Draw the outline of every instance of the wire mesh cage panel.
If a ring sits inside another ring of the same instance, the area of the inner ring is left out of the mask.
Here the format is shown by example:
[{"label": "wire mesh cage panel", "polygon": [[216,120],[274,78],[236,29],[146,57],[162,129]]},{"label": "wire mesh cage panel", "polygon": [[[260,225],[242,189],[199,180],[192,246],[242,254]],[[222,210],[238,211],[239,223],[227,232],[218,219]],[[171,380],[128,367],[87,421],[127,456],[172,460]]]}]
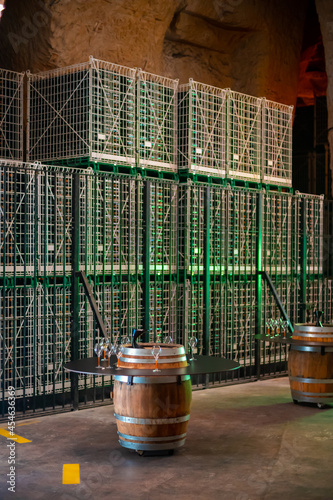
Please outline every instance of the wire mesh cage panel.
[{"label": "wire mesh cage panel", "polygon": [[[301,290],[300,283],[297,277],[285,276],[276,278],[273,275],[272,280],[274,285],[291,322],[296,324],[300,320],[299,316],[301,299]],[[279,322],[281,317],[281,313],[278,307],[270,289],[266,281],[262,281],[262,301],[261,308],[262,312],[261,321],[261,331],[267,335],[280,334],[284,333]],[[287,350],[285,345],[262,342],[261,361],[267,363],[286,360]],[[279,323],[272,327],[270,320],[275,320]]]},{"label": "wire mesh cage panel", "polygon": [[138,136],[139,165],[145,168],[150,168],[158,170],[177,172],[177,162],[176,158],[177,150],[177,96],[178,80],[172,80],[164,77],[151,74],[139,69],[137,73],[137,94]]},{"label": "wire mesh cage panel", "polygon": [[238,280],[232,278],[226,281],[226,306],[225,313],[226,315],[225,328],[221,335],[223,335],[223,356],[238,361],[243,367],[254,364],[254,355],[255,343],[253,338],[255,329],[256,291],[256,284],[255,280]]},{"label": "wire mesh cage panel", "polygon": [[224,336],[226,320],[227,294],[227,287],[226,280],[214,275],[211,279],[210,286],[210,307],[209,330],[209,348],[210,350],[209,355],[218,356],[225,356],[225,351]]},{"label": "wire mesh cage panel", "polygon": [[[97,285],[92,280],[90,284],[93,290],[93,294],[111,342],[120,342],[122,337],[131,335],[133,329],[142,327],[142,288],[140,282],[122,282],[114,283],[97,278]],[[80,333],[79,346],[79,358],[88,358],[94,356],[94,347],[96,342],[101,340],[101,334],[96,325],[92,311],[87,298],[81,287],[80,294],[79,329]],[[88,377],[79,377],[79,386],[87,388],[95,386],[101,386],[104,382],[102,377]]]},{"label": "wire mesh cage panel", "polygon": [[297,271],[297,265],[300,246],[300,236],[297,225],[297,219],[294,212],[294,196],[287,193],[271,192],[263,193],[262,255],[262,269],[272,275],[283,275],[292,273]]},{"label": "wire mesh cage panel", "polygon": [[163,275],[177,272],[178,224],[178,184],[174,182],[158,181],[149,181],[150,186],[149,193],[149,211],[150,209],[149,220],[150,243],[149,250],[149,259],[150,271],[155,275]]},{"label": "wire mesh cage panel", "polygon": [[226,173],[226,123],[227,101],[227,91],[194,81],[190,79],[188,84],[179,86],[178,99],[178,165],[180,170],[185,170],[192,173],[198,173],[210,176],[225,177]]},{"label": "wire mesh cage panel", "polygon": [[256,272],[257,232],[257,194],[256,190],[238,188],[234,188],[228,191],[228,198],[226,227],[227,241],[227,265],[228,273],[235,274],[252,274]]},{"label": "wire mesh cage panel", "polygon": [[25,274],[33,275],[36,258],[35,237],[36,225],[36,202],[37,198],[35,189],[37,173],[33,167],[25,168],[24,164],[19,162],[12,162],[0,160],[0,272],[2,276],[22,276]]},{"label": "wire mesh cage panel", "polygon": [[323,284],[323,307],[324,323],[326,323],[333,324],[333,280],[331,279],[324,279]]},{"label": "wire mesh cage panel", "polygon": [[134,165],[135,153],[135,76],[137,70],[98,60],[90,56],[92,105],[91,122],[91,158],[103,161],[109,161],[113,163]]},{"label": "wire mesh cage panel", "polygon": [[227,254],[228,252],[226,235],[227,233],[228,209],[228,199],[229,189],[221,188],[212,188],[210,192],[210,273],[214,275],[224,274],[226,270]]},{"label": "wire mesh cage panel", "polygon": [[184,321],[183,324],[184,328],[183,335],[183,344],[186,350],[188,349],[188,342],[191,337],[196,337],[198,341],[197,350],[198,348],[198,354],[202,354],[203,346],[203,331],[204,309],[204,289],[202,280],[196,275],[185,281],[184,288],[184,299],[182,304],[183,308]]},{"label": "wire mesh cage panel", "polygon": [[292,186],[292,126],[293,106],[289,106],[263,99],[262,104],[262,158],[263,182],[278,185]]},{"label": "wire mesh cage panel", "polygon": [[156,279],[149,282],[149,342],[163,342],[166,336],[171,336],[175,343],[177,340],[177,316],[178,304],[177,283],[174,281],[159,281]]},{"label": "wire mesh cage panel", "polygon": [[198,274],[203,272],[204,268],[204,251],[205,221],[204,206],[205,194],[207,187],[204,185],[195,184],[190,181],[186,184],[179,186],[179,227],[180,231],[179,246],[179,265],[180,269],[184,269],[191,274]]},{"label": "wire mesh cage panel", "polygon": [[36,334],[36,293],[34,288],[30,286],[7,286],[3,282],[0,287],[0,307],[1,311],[0,332],[0,340],[1,344],[0,355],[0,362],[1,398],[4,402],[8,397],[8,386],[14,386],[16,397],[26,396],[30,396],[34,394],[36,366],[35,365],[37,356],[35,351],[37,339]]},{"label": "wire mesh cage panel", "polygon": [[37,310],[37,342],[35,346],[37,358],[36,388],[37,394],[47,394],[68,391],[70,387],[70,378],[69,373],[63,370],[63,364],[70,360],[70,332],[71,324],[70,301],[70,286],[66,285],[48,286],[45,281],[43,284],[39,283],[36,290]]},{"label": "wire mesh cage panel", "polygon": [[121,175],[95,173],[82,178],[80,199],[81,259],[81,266],[87,273],[98,274],[136,274],[142,270],[142,255],[143,181],[139,178]]},{"label": "wire mesh cage panel", "polygon": [[300,200],[302,200],[302,208],[307,227],[304,228],[306,236],[306,270],[307,274],[321,274],[323,271],[323,247],[324,225],[324,195],[320,195],[320,196],[296,193]]},{"label": "wire mesh cage panel", "polygon": [[11,160],[23,160],[23,85],[24,73],[18,73],[3,69],[0,69],[0,157]]},{"label": "wire mesh cage panel", "polygon": [[[324,299],[327,297],[324,291],[324,281],[321,279],[317,279],[313,278],[306,281],[306,286],[305,323],[313,323],[315,320],[315,310],[324,311],[325,309]],[[325,323],[328,318],[324,317]]]},{"label": "wire mesh cage panel", "polygon": [[255,182],[260,181],[261,173],[261,113],[262,99],[243,94],[230,90],[229,89],[227,101],[227,152],[228,174],[229,178],[241,179]]},{"label": "wire mesh cage panel", "polygon": [[[98,309],[102,316],[104,324],[109,335],[109,339],[113,342],[120,342],[123,336],[129,336],[134,328],[140,328],[142,325],[142,291],[140,283],[118,282],[119,283],[106,282],[101,280],[99,284],[90,283]],[[79,330],[80,334],[79,343],[79,358],[88,358],[94,356],[94,347],[96,343],[101,340],[101,334],[96,325],[92,311],[87,298],[82,288],[80,288],[80,295]],[[86,376],[79,376],[79,388],[86,389],[93,387],[99,387],[105,384],[104,377]]]},{"label": "wire mesh cage panel", "polygon": [[84,158],[119,164],[134,165],[135,157],[135,70],[95,59],[91,57],[88,62],[37,74],[28,74],[28,147],[27,155],[29,160],[45,161]]},{"label": "wire mesh cage panel", "polygon": [[69,275],[71,271],[72,247],[72,214],[73,192],[73,180],[72,173],[67,171],[54,168],[47,166],[40,166],[36,180],[36,186],[38,195],[37,210],[38,232],[36,240],[37,254],[37,273],[40,275]]}]

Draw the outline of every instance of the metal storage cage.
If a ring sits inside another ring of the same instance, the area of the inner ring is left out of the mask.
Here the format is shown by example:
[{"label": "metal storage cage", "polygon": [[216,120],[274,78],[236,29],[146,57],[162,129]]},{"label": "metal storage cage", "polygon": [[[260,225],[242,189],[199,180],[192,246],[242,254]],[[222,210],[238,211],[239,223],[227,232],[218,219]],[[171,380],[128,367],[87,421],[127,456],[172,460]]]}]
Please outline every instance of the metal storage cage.
[{"label": "metal storage cage", "polygon": [[0,160],[0,272],[2,276],[23,276],[24,274],[33,275],[36,262],[35,236],[36,210],[36,182],[37,170],[32,164],[27,168],[24,163],[4,160]]},{"label": "metal storage cage", "polygon": [[262,241],[262,269],[269,273],[269,275],[289,275],[297,272],[298,257],[301,246],[301,236],[295,215],[294,195],[270,191],[263,194],[263,218]]},{"label": "metal storage cage", "polygon": [[141,178],[122,175],[95,173],[87,176],[82,176],[80,200],[81,234],[81,267],[87,274],[108,274],[133,275],[142,271],[143,242],[142,237],[143,201],[143,182]]},{"label": "metal storage cage", "polygon": [[191,337],[196,337],[198,341],[197,349],[199,354],[202,354],[203,346],[204,297],[204,288],[202,280],[199,276],[193,276],[186,280],[184,286],[184,296],[182,305],[183,309],[183,324],[184,328],[183,333],[183,344],[187,352],[188,349],[188,342]]},{"label": "metal storage cage", "polygon": [[28,99],[27,156],[28,160],[47,161],[86,159],[90,161],[96,161],[134,166],[135,160],[135,70],[89,57],[89,62],[36,74],[28,73]]},{"label": "metal storage cage", "polygon": [[[272,277],[273,283],[291,322],[296,323],[300,321],[301,288],[297,276],[284,276]],[[262,312],[261,321],[261,332],[272,335],[273,333],[271,327],[266,324],[270,319],[277,320],[281,318],[281,313],[268,286],[267,281],[262,281],[262,301],[261,308]],[[266,364],[274,363],[276,369],[275,362],[282,362],[286,361],[288,351],[285,345],[263,342],[261,346],[261,351],[260,355],[261,363]],[[282,333],[281,327],[279,326],[279,333]]]},{"label": "metal storage cage", "polygon": [[233,188],[228,191],[228,203],[226,223],[227,223],[226,230],[227,239],[226,243],[227,249],[227,271],[231,274],[252,274],[256,272],[257,246],[257,195],[258,191],[244,188]]},{"label": "metal storage cage", "polygon": [[166,336],[171,336],[175,343],[177,340],[177,335],[178,331],[177,324],[178,299],[177,290],[177,285],[176,281],[159,279],[155,278],[149,282],[149,342],[163,342]]},{"label": "metal storage cage", "polygon": [[23,160],[23,85],[24,73],[18,73],[3,69],[0,69],[0,157],[4,159],[13,160]]},{"label": "metal storage cage", "polygon": [[227,151],[228,177],[231,178],[255,182],[260,182],[261,176],[261,115],[262,99],[229,90],[227,100]]},{"label": "metal storage cage", "polygon": [[228,188],[212,188],[210,195],[210,267],[209,272],[214,275],[220,275],[226,273],[227,267],[227,256],[228,252],[226,235],[227,231],[229,217],[228,210],[228,206],[230,187]]},{"label": "metal storage cage", "polygon": [[285,185],[291,187],[292,183],[292,124],[293,106],[289,106],[264,99],[262,102],[262,156],[263,182],[276,185]]},{"label": "metal storage cage", "polygon": [[138,164],[143,168],[149,168],[157,170],[166,171],[177,172],[177,162],[176,158],[177,150],[177,94],[178,80],[174,80],[148,73],[138,68],[137,77],[137,112],[138,120],[137,131],[138,151],[139,157]]},{"label": "metal storage cage", "polygon": [[35,299],[37,303],[36,318],[36,327],[37,335],[35,347],[36,353],[36,363],[37,367],[35,391],[37,395],[43,395],[62,392],[70,390],[70,378],[68,373],[64,372],[63,365],[65,362],[70,360],[70,329],[71,325],[70,304],[71,297],[70,290],[70,285],[66,284],[49,286],[45,280],[37,283]]},{"label": "metal storage cage", "polygon": [[225,341],[226,333],[227,301],[227,286],[226,279],[218,275],[214,275],[211,279],[210,288],[210,316],[209,321],[210,337],[209,348],[210,350],[209,355],[218,356],[225,356],[227,351]]},{"label": "metal storage cage", "polygon": [[149,183],[149,260],[150,272],[156,275],[172,274],[177,272],[178,232],[178,184],[171,181],[159,181],[147,179],[144,184]]},{"label": "metal storage cage", "polygon": [[[315,310],[324,311],[324,305],[323,300],[325,296],[324,291],[324,280],[316,278],[312,276],[307,280],[306,285],[306,293],[305,316],[305,323],[313,323],[315,319],[314,314]],[[330,318],[324,317],[324,323]]]},{"label": "metal storage cage", "polygon": [[256,297],[256,279],[243,280],[232,277],[226,281],[226,292],[225,327],[221,334],[223,337],[223,348],[222,350],[223,356],[239,361],[242,366],[249,366],[254,364],[255,343],[253,337],[255,329]]},{"label": "metal storage cage", "polygon": [[204,251],[205,221],[204,206],[205,194],[207,187],[203,184],[194,184],[190,180],[185,184],[179,184],[179,229],[180,233],[179,244],[179,269],[185,269],[188,274],[202,274],[204,269]]},{"label": "metal storage cage", "polygon": [[226,177],[226,124],[227,102],[227,91],[194,81],[190,79],[188,84],[179,86],[178,97],[178,166],[180,171],[211,176]]},{"label": "metal storage cage", "polygon": [[298,208],[297,212],[298,216],[298,226],[302,232],[301,237],[305,238],[306,254],[306,275],[323,274],[323,260],[324,228],[324,195],[320,195],[320,196],[296,192],[296,198],[298,201]]},{"label": "metal storage cage", "polygon": [[36,364],[36,345],[37,341],[36,334],[36,316],[37,312],[36,299],[36,291],[34,287],[30,286],[5,286],[4,282],[0,287],[0,308],[1,312],[0,331],[1,346],[0,353],[1,395],[3,401],[8,398],[7,387],[11,386],[15,387],[17,397],[25,397],[32,396],[35,390]]}]

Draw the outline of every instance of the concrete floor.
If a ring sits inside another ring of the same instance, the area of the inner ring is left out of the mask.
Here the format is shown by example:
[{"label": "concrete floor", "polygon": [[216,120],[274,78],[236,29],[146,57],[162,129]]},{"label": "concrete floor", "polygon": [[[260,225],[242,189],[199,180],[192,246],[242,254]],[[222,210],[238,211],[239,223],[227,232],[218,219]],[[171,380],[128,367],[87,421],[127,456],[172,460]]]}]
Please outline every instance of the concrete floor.
[{"label": "concrete floor", "polygon": [[[16,433],[30,440],[30,443],[16,444],[16,492],[7,491],[6,476],[9,472],[7,439],[0,435],[0,500],[70,500],[139,499],[150,500],[179,499],[212,500],[216,499],[235,500],[333,500],[333,406],[320,410],[315,407],[292,404],[288,378],[270,380],[193,392],[192,409],[185,446],[170,456],[141,457],[136,453],[120,447],[117,440],[116,425],[112,406],[108,406],[17,422]],[[62,484],[62,464],[80,464],[80,484]]]}]

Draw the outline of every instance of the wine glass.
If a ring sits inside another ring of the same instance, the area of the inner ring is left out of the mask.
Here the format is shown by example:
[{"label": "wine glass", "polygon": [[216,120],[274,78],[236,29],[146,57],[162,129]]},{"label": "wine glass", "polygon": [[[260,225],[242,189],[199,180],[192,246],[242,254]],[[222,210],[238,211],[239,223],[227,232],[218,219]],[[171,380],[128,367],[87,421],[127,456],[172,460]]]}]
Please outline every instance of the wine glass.
[{"label": "wine glass", "polygon": [[274,319],[272,318],[269,319],[270,336],[270,337],[274,337]]},{"label": "wine glass", "polygon": [[269,322],[272,320],[268,319],[265,324],[267,328],[267,331],[266,335],[269,336],[270,334],[271,323]]},{"label": "wine glass", "polygon": [[107,352],[106,353],[109,342],[109,340],[108,338],[104,338],[101,342],[101,349],[103,352],[103,360],[107,359],[106,358]]},{"label": "wine glass", "polygon": [[108,368],[110,368],[110,359],[113,352],[114,351],[113,346],[110,342],[109,342],[106,347],[105,352],[108,358]]},{"label": "wine glass", "polygon": [[286,332],[287,334],[288,328],[289,326],[288,321],[284,320],[286,321],[282,321],[282,325],[284,336],[285,338],[286,336]]},{"label": "wine glass", "polygon": [[122,337],[121,340],[121,345],[125,346],[127,344],[131,344],[131,338],[130,340],[129,336],[126,335]]},{"label": "wine glass", "polygon": [[117,357],[117,365],[115,369],[118,370],[122,368],[119,366],[119,362],[121,357],[123,353],[123,349],[124,349],[122,345],[117,344],[115,348],[115,353]]},{"label": "wine glass", "polygon": [[198,341],[196,337],[191,337],[188,342],[189,346],[191,350],[191,357],[189,361],[193,361],[197,359],[195,357],[194,359],[193,350],[197,345]]},{"label": "wine glass", "polygon": [[279,335],[279,327],[280,325],[279,320],[276,319],[272,321],[274,321],[274,335],[277,336]]},{"label": "wine glass", "polygon": [[167,344],[171,344],[173,343],[173,339],[171,335],[169,335],[164,338],[164,343]]},{"label": "wine glass", "polygon": [[102,348],[100,343],[96,343],[94,348],[94,352],[97,354],[98,360],[98,364],[97,368],[100,368],[100,360]]},{"label": "wine glass", "polygon": [[155,372],[159,372],[162,371],[158,369],[157,366],[158,359],[161,353],[161,346],[159,345],[154,345],[152,349],[152,354],[154,358],[156,363],[156,368],[152,371]]}]

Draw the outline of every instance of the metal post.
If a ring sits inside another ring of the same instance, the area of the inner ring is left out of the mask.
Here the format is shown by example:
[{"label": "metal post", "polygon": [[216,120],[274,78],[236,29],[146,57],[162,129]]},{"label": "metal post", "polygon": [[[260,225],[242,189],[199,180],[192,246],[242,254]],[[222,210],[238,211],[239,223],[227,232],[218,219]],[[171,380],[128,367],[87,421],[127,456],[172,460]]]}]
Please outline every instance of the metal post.
[{"label": "metal post", "polygon": [[[263,194],[261,191],[258,195],[257,218],[257,262],[256,297],[257,305],[256,303],[255,324],[255,331],[256,335],[261,335],[261,318],[262,312],[261,308],[262,300],[262,238],[263,212]],[[260,340],[255,339],[255,372],[258,379],[260,378]]]},{"label": "metal post", "polygon": [[301,244],[301,276],[300,280],[301,290],[301,304],[300,319],[303,324],[306,320],[306,289],[307,267],[307,208],[308,210],[307,204],[307,200],[303,199],[302,207],[301,232],[302,243]]},{"label": "metal post", "polygon": [[203,334],[203,355],[209,355],[210,351],[209,341],[210,319],[210,222],[211,208],[210,204],[211,200],[211,188],[207,187],[204,192],[204,264],[204,281],[203,285],[204,301],[204,311]]},{"label": "metal post", "polygon": [[[143,309],[144,307],[143,327],[146,332],[144,335],[144,341],[147,342],[149,341],[149,317],[150,309],[149,305],[150,285],[150,224],[151,226],[150,217],[150,207],[151,181],[146,181],[144,188],[144,198],[143,215],[144,221],[143,228],[144,232],[143,245],[143,264],[144,268],[143,295]],[[154,337],[154,332],[152,332]]]},{"label": "metal post", "polygon": [[[78,173],[73,174],[72,205],[72,271],[71,294],[71,360],[73,361],[79,358],[79,285],[79,277],[78,273],[79,269],[79,257],[80,253],[79,249],[80,241],[80,177]],[[78,393],[78,375],[72,372],[71,373],[71,393],[74,410],[78,409],[79,396]]]}]

